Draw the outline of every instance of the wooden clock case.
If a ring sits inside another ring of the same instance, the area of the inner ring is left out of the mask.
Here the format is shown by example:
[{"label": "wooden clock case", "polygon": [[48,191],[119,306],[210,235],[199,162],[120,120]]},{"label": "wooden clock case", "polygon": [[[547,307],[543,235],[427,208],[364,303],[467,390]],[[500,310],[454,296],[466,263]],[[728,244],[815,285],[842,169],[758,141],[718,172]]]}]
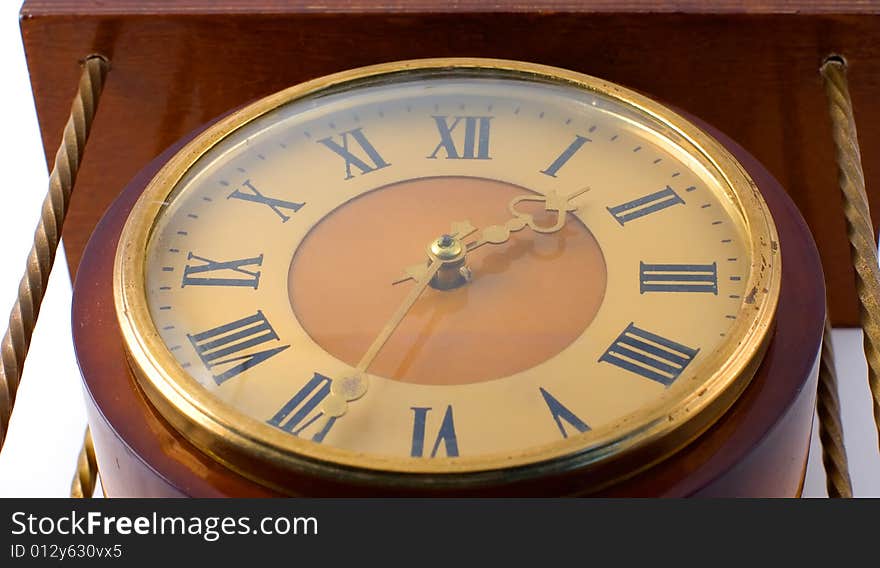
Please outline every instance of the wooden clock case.
[{"label": "wooden clock case", "polygon": [[[610,495],[796,495],[802,482],[815,398],[815,369],[825,304],[822,269],[810,236],[814,236],[826,273],[831,320],[837,326],[856,325],[858,313],[843,217],[837,189],[830,128],[818,68],[825,56],[841,52],[851,66],[851,94],[858,113],[862,148],[869,154],[880,145],[880,111],[867,105],[880,95],[880,62],[872,39],[880,30],[880,2],[729,2],[492,1],[465,0],[452,4],[435,0],[359,1],[327,0],[319,6],[298,0],[145,2],[132,0],[27,0],[22,9],[22,31],[47,159],[54,155],[83,57],[97,52],[111,59],[111,68],[64,230],[68,263],[77,276],[73,324],[103,483],[108,495],[266,495],[270,492],[224,469],[176,435],[145,403],[124,366],[110,298],[108,269],[124,214],[158,163],[142,168],[187,132],[232,108],[304,80],[353,67],[394,60],[444,56],[480,56],[533,61],[587,73],[646,92],[708,121],[745,147],[728,143],[764,191],[778,225],[784,261],[783,290],[775,336],[757,378],[731,412],[702,438],[673,459],[606,491]],[[576,478],[563,476],[543,483],[481,489],[478,494],[578,494]],[[370,487],[344,487],[303,477],[299,486],[308,495],[373,494]],[[85,255],[86,243],[104,212],[121,195]],[[869,185],[880,176],[880,165],[867,162],[864,169]]]}]

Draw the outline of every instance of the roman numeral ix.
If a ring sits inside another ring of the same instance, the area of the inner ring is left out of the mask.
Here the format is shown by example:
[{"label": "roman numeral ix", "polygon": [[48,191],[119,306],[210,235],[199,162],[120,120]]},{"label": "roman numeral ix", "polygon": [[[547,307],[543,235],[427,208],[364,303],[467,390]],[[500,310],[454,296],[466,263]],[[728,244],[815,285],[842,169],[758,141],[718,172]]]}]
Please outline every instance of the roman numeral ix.
[{"label": "roman numeral ix", "polygon": [[181,287],[192,286],[239,286],[257,289],[259,284],[260,271],[245,269],[251,266],[261,266],[263,256],[229,261],[215,261],[189,252],[186,260],[194,260],[201,264],[186,265],[184,271]]}]

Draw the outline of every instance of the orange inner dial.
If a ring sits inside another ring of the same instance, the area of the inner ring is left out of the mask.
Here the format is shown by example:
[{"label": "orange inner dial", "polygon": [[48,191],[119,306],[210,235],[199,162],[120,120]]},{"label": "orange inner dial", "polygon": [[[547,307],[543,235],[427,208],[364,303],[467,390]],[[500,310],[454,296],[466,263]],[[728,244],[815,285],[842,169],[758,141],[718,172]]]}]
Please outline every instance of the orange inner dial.
[{"label": "orange inner dial", "polygon": [[[473,274],[470,281],[448,290],[426,288],[367,369],[368,373],[404,382],[440,385],[464,384],[492,380],[528,369],[558,354],[581,334],[597,314],[605,293],[607,274],[603,254],[593,234],[569,212],[564,226],[555,233],[541,234],[525,227],[501,244],[487,244],[467,254],[465,264]],[[452,222],[468,221],[479,230],[462,240],[466,243],[479,239],[481,229],[506,223],[512,216],[507,205],[516,197],[536,193],[506,182],[472,177],[430,177],[400,182],[374,190],[345,203],[317,224],[298,247],[289,271],[288,288],[294,313],[314,341],[329,353],[354,367],[415,285],[412,279],[392,284],[406,275],[405,268],[428,259],[426,251],[431,242],[451,230]],[[531,214],[541,226],[552,226],[559,214],[544,209],[543,203],[525,202],[516,209]]]}]

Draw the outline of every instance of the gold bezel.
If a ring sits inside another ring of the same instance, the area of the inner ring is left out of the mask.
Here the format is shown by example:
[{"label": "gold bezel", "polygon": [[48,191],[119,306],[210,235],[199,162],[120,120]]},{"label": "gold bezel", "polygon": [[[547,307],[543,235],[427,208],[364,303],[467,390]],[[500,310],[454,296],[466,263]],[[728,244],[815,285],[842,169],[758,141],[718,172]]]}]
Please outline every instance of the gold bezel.
[{"label": "gold bezel", "polygon": [[[159,413],[197,447],[246,477],[288,493],[296,490],[285,483],[291,472],[385,487],[475,487],[535,478],[555,472],[581,471],[592,489],[635,473],[681,448],[705,430],[727,410],[751,380],[766,347],[777,306],[781,276],[781,262],[775,226],[761,194],[743,167],[719,142],[686,119],[661,104],[628,89],[589,76],[549,66],[505,60],[442,58],[388,63],[342,72],[297,85],[262,99],[227,116],[205,130],[168,161],[147,186],[132,211],[121,234],[114,267],[114,300],[125,346],[137,381]],[[179,365],[163,343],[148,311],[145,288],[145,256],[151,231],[169,193],[200,158],[229,134],[280,106],[307,97],[377,80],[428,72],[497,72],[509,77],[572,86],[604,96],[648,117],[685,141],[704,164],[709,163],[725,181],[729,196],[742,216],[750,239],[751,265],[746,289],[753,291],[741,306],[727,341],[704,361],[702,368],[714,369],[713,375],[683,397],[662,396],[661,403],[638,413],[640,427],[619,432],[622,421],[634,419],[631,415],[592,432],[590,446],[577,445],[577,436],[512,456],[463,459],[437,458],[427,461],[372,456],[321,445],[291,435],[234,410],[206,391]]]}]

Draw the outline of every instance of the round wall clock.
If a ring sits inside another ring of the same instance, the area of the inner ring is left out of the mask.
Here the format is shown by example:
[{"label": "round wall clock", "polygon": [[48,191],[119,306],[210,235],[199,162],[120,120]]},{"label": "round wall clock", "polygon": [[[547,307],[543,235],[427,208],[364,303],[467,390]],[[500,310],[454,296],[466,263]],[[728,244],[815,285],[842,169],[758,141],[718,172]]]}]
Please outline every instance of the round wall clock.
[{"label": "round wall clock", "polygon": [[797,494],[803,476],[812,412],[816,360],[824,317],[822,276],[812,239],[784,193],[760,165],[722,135],[643,95],[598,79],[551,67],[500,60],[444,59],[391,63],[332,75],[273,94],[224,116],[169,150],[133,181],[102,221],[84,257],[75,292],[75,345],[93,406],[92,426],[107,495],[584,495]]}]

